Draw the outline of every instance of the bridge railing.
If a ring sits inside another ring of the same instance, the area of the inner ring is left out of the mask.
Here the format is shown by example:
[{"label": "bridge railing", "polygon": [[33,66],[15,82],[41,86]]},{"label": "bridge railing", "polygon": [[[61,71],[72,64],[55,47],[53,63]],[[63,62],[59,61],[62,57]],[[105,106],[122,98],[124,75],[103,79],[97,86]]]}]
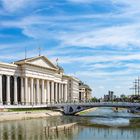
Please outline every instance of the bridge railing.
[{"label": "bridge railing", "polygon": [[140,106],[140,103],[123,102],[87,102],[83,103],[55,103],[45,104],[31,105],[20,105],[22,104],[14,105],[0,105],[0,108],[18,108],[16,107],[20,108],[24,107],[22,108],[28,108],[28,107],[32,108],[36,107],[40,108],[38,107],[59,107],[69,105],[73,105],[88,106],[123,106],[130,107],[128,106],[133,107]]},{"label": "bridge railing", "polygon": [[131,107],[136,106],[140,106],[140,103],[136,103],[126,102],[86,102],[88,103],[84,102],[86,103],[63,103],[51,104],[47,106],[59,106],[72,105],[87,106],[94,106],[92,105],[97,106],[123,106],[126,107],[124,106],[128,107],[130,106]]}]

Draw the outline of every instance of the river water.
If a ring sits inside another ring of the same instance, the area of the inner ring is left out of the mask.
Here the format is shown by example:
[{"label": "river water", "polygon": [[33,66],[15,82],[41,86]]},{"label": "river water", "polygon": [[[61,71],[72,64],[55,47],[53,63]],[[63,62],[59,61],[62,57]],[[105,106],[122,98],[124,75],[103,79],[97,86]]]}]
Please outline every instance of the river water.
[{"label": "river water", "polygon": [[[83,116],[69,116],[53,117],[40,119],[36,119],[17,121],[4,122],[0,123],[0,140],[140,140],[140,119],[136,117],[140,117],[140,116],[129,113],[128,114],[126,110],[122,110],[118,112],[114,112],[111,108],[100,108],[96,110],[96,111],[88,113]],[[63,131],[56,133],[46,134],[44,128],[47,126],[55,126],[57,125],[70,123],[72,122],[78,122],[78,125],[75,126],[71,129],[67,131]]]}]

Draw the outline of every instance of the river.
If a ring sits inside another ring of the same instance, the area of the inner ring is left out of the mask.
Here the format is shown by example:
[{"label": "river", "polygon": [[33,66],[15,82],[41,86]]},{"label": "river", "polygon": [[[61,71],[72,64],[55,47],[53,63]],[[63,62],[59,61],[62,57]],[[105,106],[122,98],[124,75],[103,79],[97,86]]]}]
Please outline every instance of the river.
[{"label": "river", "polygon": [[[68,116],[54,117],[48,118],[36,119],[17,121],[1,122],[0,125],[0,140],[140,140],[140,119],[136,117],[140,117],[139,115],[136,115],[129,113],[125,110],[120,110],[119,112],[115,112],[110,108],[98,108],[96,111],[88,113],[83,116]],[[56,134],[57,133],[52,133],[48,136],[44,131],[44,127],[48,126],[54,126],[62,124],[70,123],[71,122],[78,122],[78,125],[74,126],[71,130],[67,131],[66,132],[62,131]]]}]

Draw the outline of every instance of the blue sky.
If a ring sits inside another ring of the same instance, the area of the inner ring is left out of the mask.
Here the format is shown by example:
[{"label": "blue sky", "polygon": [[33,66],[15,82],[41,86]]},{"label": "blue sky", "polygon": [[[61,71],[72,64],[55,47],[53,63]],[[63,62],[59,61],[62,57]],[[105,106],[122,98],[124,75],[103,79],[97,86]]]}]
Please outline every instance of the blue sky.
[{"label": "blue sky", "polygon": [[59,60],[59,64],[65,69],[65,73],[76,76],[91,86],[93,90],[93,96],[100,97],[108,92],[108,90],[113,90],[118,95],[125,93],[125,94],[129,94],[133,93],[129,89],[132,85],[133,80],[140,74],[140,22],[139,14],[140,16],[140,0],[0,0],[0,53],[1,51],[0,60],[5,62],[9,62],[24,58],[24,51],[26,46],[27,52],[27,56],[30,57],[38,55],[38,47],[42,47],[42,55],[48,56],[54,63],[57,57]]}]

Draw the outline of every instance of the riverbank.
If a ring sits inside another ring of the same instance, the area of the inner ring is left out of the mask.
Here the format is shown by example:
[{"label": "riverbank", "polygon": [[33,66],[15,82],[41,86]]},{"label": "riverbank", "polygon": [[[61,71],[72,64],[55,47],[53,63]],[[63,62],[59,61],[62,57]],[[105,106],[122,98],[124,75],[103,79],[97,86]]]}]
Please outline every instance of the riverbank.
[{"label": "riverbank", "polygon": [[56,111],[46,110],[38,110],[36,111],[14,111],[10,112],[6,111],[7,112],[3,111],[5,112],[0,112],[0,122],[9,121],[20,120],[33,119],[38,118],[42,118],[56,116],[62,116],[62,113]]}]

